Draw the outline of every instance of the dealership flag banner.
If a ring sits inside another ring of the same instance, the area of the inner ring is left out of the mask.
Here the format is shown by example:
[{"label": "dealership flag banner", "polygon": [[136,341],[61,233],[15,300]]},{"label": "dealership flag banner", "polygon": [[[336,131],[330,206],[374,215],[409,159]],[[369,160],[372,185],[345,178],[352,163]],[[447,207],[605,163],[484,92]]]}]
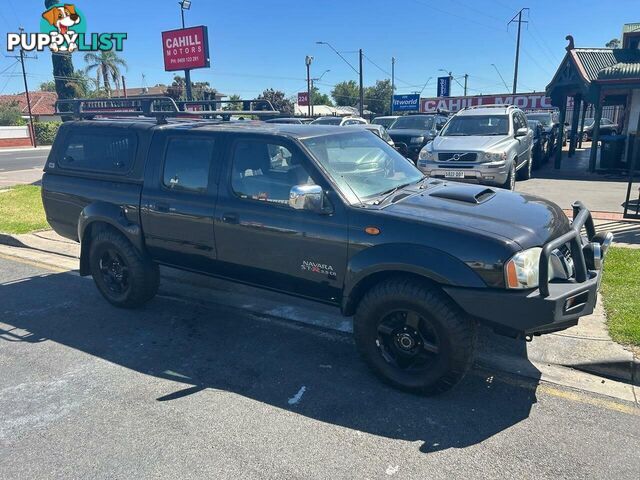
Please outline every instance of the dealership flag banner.
[{"label": "dealership flag banner", "polygon": [[420,112],[429,112],[439,110],[445,110],[455,112],[468,107],[486,105],[513,105],[523,110],[546,110],[553,109],[550,98],[546,96],[544,92],[531,92],[533,93],[488,95],[480,96],[469,96],[438,98],[421,98],[420,107]]},{"label": "dealership flag banner", "polygon": [[188,28],[162,32],[163,49],[164,57],[165,71],[188,70],[200,68],[208,68],[210,64],[207,26],[197,26]]}]

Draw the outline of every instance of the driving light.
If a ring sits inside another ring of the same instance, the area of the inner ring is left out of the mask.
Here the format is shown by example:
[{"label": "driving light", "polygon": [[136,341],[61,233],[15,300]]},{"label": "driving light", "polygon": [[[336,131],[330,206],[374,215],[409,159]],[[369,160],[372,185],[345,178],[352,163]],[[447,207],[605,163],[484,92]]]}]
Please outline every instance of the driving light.
[{"label": "driving light", "polygon": [[539,246],[520,252],[513,256],[505,265],[505,282],[508,289],[521,289],[536,288],[539,283],[539,263],[542,250]]},{"label": "driving light", "polygon": [[411,137],[410,139],[410,143],[423,143],[424,141],[424,136],[419,136],[417,137]]},{"label": "driving light", "polygon": [[507,157],[507,156],[506,152],[485,152],[484,157],[485,161],[505,161]]}]

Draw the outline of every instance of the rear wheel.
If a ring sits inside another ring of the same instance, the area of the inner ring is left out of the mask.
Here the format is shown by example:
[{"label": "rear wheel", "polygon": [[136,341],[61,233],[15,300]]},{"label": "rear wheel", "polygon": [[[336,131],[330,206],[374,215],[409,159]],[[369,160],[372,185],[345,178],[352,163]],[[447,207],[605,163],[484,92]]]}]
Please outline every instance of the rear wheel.
[{"label": "rear wheel", "polygon": [[90,250],[90,266],[92,275],[99,290],[106,300],[118,307],[129,308],[139,307],[155,296],[159,286],[159,271],[158,266],[146,257],[140,254],[122,234],[112,229],[104,229],[98,231],[92,240]]},{"label": "rear wheel", "polygon": [[441,393],[453,387],[462,379],[473,362],[476,338],[476,325],[449,298],[436,288],[413,278],[397,278],[385,281],[372,288],[361,301],[354,319],[354,336],[359,352],[372,371],[386,382],[400,389],[427,395]]}]

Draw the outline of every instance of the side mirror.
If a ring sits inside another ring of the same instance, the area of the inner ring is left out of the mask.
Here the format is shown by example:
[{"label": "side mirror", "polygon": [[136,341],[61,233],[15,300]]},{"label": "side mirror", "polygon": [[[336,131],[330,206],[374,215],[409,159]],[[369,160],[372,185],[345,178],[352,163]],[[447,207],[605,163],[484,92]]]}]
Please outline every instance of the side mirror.
[{"label": "side mirror", "polygon": [[325,196],[321,186],[317,185],[298,185],[292,187],[290,191],[289,202],[290,207],[296,210],[305,210],[317,213],[329,213],[332,208],[325,206]]},{"label": "side mirror", "polygon": [[522,127],[524,128],[519,128],[515,133],[515,138],[525,136],[528,134],[529,130],[528,128]]}]

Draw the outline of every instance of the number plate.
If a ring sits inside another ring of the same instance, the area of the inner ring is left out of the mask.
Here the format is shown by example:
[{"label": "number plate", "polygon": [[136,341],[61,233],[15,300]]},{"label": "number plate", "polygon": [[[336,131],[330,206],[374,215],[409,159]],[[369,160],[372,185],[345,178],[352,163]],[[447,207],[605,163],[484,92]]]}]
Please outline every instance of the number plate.
[{"label": "number plate", "polygon": [[453,171],[445,171],[444,174],[445,178],[465,178],[464,171],[455,170]]}]

